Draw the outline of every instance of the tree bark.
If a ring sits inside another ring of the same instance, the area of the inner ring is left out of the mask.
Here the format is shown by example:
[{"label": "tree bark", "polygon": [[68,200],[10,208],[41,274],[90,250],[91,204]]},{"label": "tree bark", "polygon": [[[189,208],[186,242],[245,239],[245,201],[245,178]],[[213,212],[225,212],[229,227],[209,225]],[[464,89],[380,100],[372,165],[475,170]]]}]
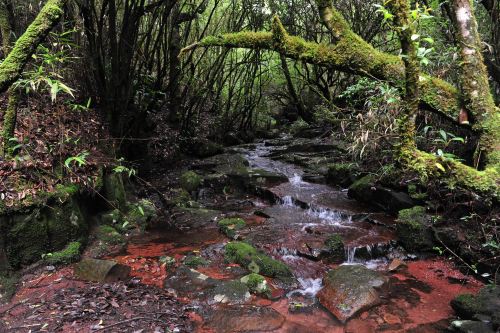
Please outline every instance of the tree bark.
[{"label": "tree bark", "polygon": [[465,105],[465,106],[471,113],[474,119],[474,128],[482,132],[477,150],[475,156],[476,165],[483,165],[497,169],[500,173],[500,111],[495,105],[490,89],[487,69],[484,63],[482,52],[482,45],[478,31],[477,22],[474,13],[474,9],[470,0],[452,0],[451,6],[453,23],[455,27],[455,34],[460,50],[460,83]]}]

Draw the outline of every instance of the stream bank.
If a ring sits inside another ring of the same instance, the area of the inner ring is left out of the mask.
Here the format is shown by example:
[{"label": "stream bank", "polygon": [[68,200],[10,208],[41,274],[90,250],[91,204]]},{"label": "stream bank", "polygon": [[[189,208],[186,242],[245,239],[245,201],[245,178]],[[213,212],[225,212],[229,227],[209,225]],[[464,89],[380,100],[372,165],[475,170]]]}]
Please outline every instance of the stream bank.
[{"label": "stream bank", "polygon": [[[397,235],[397,222],[394,217],[350,198],[345,188],[327,186],[316,168],[325,155],[344,154],[343,148],[336,144],[305,140],[297,145],[284,138],[230,148],[224,153],[190,163],[189,171],[179,175],[183,188],[173,191],[176,195],[169,201],[171,208],[167,217],[162,217],[145,233],[132,237],[124,250],[106,257],[131,268],[133,285],[148,289],[148,295],[163,295],[182,320],[168,324],[171,331],[207,332],[446,332],[455,314],[449,303],[458,294],[479,292],[482,283],[456,269],[452,262],[443,257],[420,257],[404,248]],[[62,280],[76,290],[97,286],[75,281],[70,268],[42,276],[43,288],[59,288]],[[73,330],[92,332],[99,323],[99,316],[82,316],[73,318]],[[161,321],[169,316],[163,311],[160,317],[148,317],[122,323],[120,330],[133,332],[139,323],[149,320],[162,327]],[[24,290],[38,290],[37,282],[28,282],[12,302],[19,302]],[[171,187],[166,181],[169,177],[159,177],[151,184],[157,189]],[[25,313],[7,310],[7,322],[17,316],[27,318],[31,311],[25,308]],[[307,167],[289,163],[287,156],[301,159]],[[120,312],[119,308],[110,303],[113,313]],[[160,206],[161,197],[151,196]],[[61,321],[66,325],[68,319],[63,316]],[[395,197],[402,197],[397,191]]]}]

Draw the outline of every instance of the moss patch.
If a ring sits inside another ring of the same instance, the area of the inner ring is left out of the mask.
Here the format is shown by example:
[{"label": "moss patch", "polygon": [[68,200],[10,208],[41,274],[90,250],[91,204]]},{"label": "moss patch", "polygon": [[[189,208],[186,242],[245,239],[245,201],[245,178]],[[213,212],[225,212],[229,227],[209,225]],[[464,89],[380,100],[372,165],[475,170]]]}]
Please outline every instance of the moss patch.
[{"label": "moss patch", "polygon": [[343,241],[341,236],[337,234],[333,234],[329,236],[325,242],[325,244],[328,248],[329,251],[328,260],[335,262],[340,262],[344,261],[345,257],[345,250]]},{"label": "moss patch", "polygon": [[288,279],[293,277],[293,276],[289,268],[283,263],[274,259],[259,251],[249,244],[244,242],[229,242],[225,248],[225,257],[226,261],[239,264],[244,267],[255,273],[259,273],[265,276],[283,279]]},{"label": "moss patch", "polygon": [[189,192],[192,192],[198,189],[201,183],[202,179],[198,174],[192,171],[187,171],[181,175],[181,179],[180,180],[182,188]]},{"label": "moss patch", "polygon": [[267,294],[271,291],[270,290],[264,277],[260,275],[255,273],[251,273],[241,278],[240,281],[245,284],[252,293],[261,294]]},{"label": "moss patch", "polygon": [[97,228],[96,234],[98,239],[107,244],[112,245],[116,245],[124,243],[125,239],[124,238],[116,229],[111,226],[107,225],[102,225]]},{"label": "moss patch", "polygon": [[49,264],[55,265],[62,264],[67,264],[78,261],[80,257],[81,247],[81,242],[70,242],[63,250],[52,253],[47,254],[43,259]]},{"label": "moss patch", "polygon": [[204,258],[200,256],[192,256],[190,255],[185,258],[183,262],[186,266],[193,268],[197,268],[199,266],[205,266],[209,264],[209,262]]},{"label": "moss patch", "polygon": [[246,226],[246,222],[243,219],[239,218],[226,218],[219,221],[218,225],[222,232],[228,236],[228,237],[233,238],[235,237],[237,231],[240,230]]}]

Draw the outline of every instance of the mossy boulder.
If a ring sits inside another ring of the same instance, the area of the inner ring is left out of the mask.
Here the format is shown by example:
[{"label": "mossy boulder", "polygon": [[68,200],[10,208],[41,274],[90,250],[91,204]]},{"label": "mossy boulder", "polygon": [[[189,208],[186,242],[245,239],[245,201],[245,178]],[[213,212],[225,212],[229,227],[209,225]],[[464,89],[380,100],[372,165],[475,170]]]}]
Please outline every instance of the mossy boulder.
[{"label": "mossy boulder", "polygon": [[70,242],[63,250],[52,253],[45,255],[44,260],[49,264],[54,265],[65,264],[69,264],[75,262],[79,260],[82,246],[81,242]]},{"label": "mossy boulder", "polygon": [[240,281],[246,285],[250,291],[250,292],[258,294],[268,294],[270,291],[269,287],[267,284],[267,282],[263,276],[256,273],[251,273],[241,278]]},{"label": "mossy boulder", "polygon": [[334,185],[338,185],[344,187],[348,187],[358,179],[360,174],[359,169],[357,165],[353,163],[336,163],[328,165],[327,171],[325,179],[326,179],[327,184]]},{"label": "mossy boulder", "polygon": [[367,175],[354,182],[349,188],[348,193],[349,197],[383,210],[392,214],[397,214],[400,210],[410,208],[416,205],[417,201],[411,198],[407,193],[382,186],[376,183],[376,178],[372,175]]},{"label": "mossy boulder", "polygon": [[228,236],[228,237],[233,238],[236,236],[237,231],[242,229],[246,226],[246,222],[241,218],[226,218],[219,221],[218,220],[218,225],[222,232]]},{"label": "mossy boulder", "polygon": [[452,300],[450,304],[457,314],[463,319],[474,319],[478,316],[481,316],[491,322],[494,329],[500,329],[500,287],[496,285],[489,285],[482,288],[477,295],[467,294],[459,295]]},{"label": "mossy boulder", "polygon": [[344,261],[345,257],[345,249],[342,237],[337,234],[333,234],[329,236],[325,242],[325,244],[328,250],[327,260],[331,262],[334,262],[339,263]]},{"label": "mossy boulder", "polygon": [[201,176],[200,176],[196,173],[192,171],[187,171],[181,175],[181,179],[180,180],[182,188],[189,192],[192,192],[198,189],[201,184],[202,180]]},{"label": "mossy boulder", "polygon": [[426,212],[425,208],[421,206],[416,206],[412,208],[401,210],[398,215],[396,228],[399,239],[405,249],[412,252],[420,252],[432,250],[433,244],[433,240],[432,233],[430,229],[430,219]]},{"label": "mossy boulder", "polygon": [[205,158],[220,154],[224,152],[223,146],[212,141],[208,140],[195,140],[189,148],[189,152],[196,157]]},{"label": "mossy boulder", "polygon": [[247,286],[243,283],[237,280],[231,281],[224,281],[220,283],[210,292],[210,296],[209,303],[239,304],[243,304],[250,300],[251,295]]},{"label": "mossy boulder", "polygon": [[128,206],[128,210],[124,218],[124,220],[135,226],[144,227],[148,225],[151,221],[153,219],[157,216],[156,208],[154,204],[150,201],[146,199],[142,199],[137,202],[129,205]]},{"label": "mossy boulder", "polygon": [[67,244],[73,241],[85,242],[88,235],[89,226],[77,194],[72,191],[65,191],[64,195],[59,193],[46,199],[45,204],[34,204],[30,207],[25,207],[17,211],[10,211],[0,216],[0,244],[3,248],[0,252],[3,266],[9,266],[16,269],[42,259],[43,254],[56,252],[65,248]]},{"label": "mossy boulder", "polygon": [[108,225],[119,225],[123,224],[123,214],[117,209],[113,209],[113,210],[106,212],[101,215],[101,224]]},{"label": "mossy boulder", "polygon": [[225,260],[231,263],[236,263],[246,268],[255,273],[261,274],[265,276],[286,280],[293,278],[293,275],[289,268],[283,263],[270,257],[262,252],[258,251],[250,244],[243,242],[229,242],[225,248]]}]

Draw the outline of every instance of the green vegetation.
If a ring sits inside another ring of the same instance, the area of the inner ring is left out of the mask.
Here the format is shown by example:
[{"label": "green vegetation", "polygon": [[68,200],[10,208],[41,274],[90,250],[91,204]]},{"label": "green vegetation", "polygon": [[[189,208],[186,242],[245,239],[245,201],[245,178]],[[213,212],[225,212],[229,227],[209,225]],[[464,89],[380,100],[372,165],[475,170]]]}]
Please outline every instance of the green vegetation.
[{"label": "green vegetation", "polygon": [[265,276],[278,278],[281,279],[290,279],[293,275],[287,266],[281,262],[273,259],[261,252],[257,251],[254,247],[247,243],[241,242],[229,242],[225,248],[225,257],[226,261],[239,264],[253,272],[261,274]]},{"label": "green vegetation", "polygon": [[49,264],[56,265],[65,264],[69,264],[75,262],[80,258],[81,246],[81,242],[71,242],[63,250],[52,253],[49,253],[43,256],[43,259]]},{"label": "green vegetation", "polygon": [[181,175],[181,180],[180,180],[182,188],[188,192],[192,192],[196,190],[200,186],[202,179],[199,175],[192,171],[187,171]]},{"label": "green vegetation", "polygon": [[240,218],[226,218],[219,221],[218,220],[218,225],[222,232],[228,236],[228,237],[233,238],[235,237],[237,231],[240,230],[246,226],[246,224],[244,220]]},{"label": "green vegetation", "polygon": [[426,213],[425,208],[420,206],[416,206],[412,208],[401,210],[399,213],[396,226],[397,233],[400,241],[408,251],[418,252],[429,251],[432,247],[432,237],[428,228],[428,222],[429,218]]}]

